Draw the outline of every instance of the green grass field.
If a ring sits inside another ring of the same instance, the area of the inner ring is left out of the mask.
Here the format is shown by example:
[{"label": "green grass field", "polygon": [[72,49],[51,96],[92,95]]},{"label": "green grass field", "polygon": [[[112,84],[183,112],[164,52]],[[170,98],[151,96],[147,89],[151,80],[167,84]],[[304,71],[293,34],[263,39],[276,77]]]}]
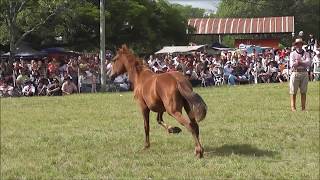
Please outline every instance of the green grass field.
[{"label": "green grass field", "polygon": [[[212,88],[199,88],[195,90],[204,98],[208,106],[207,118],[200,123],[200,134],[202,143],[205,149],[204,159],[198,159],[193,155],[194,145],[191,135],[172,118],[167,115],[164,118],[165,122],[182,127],[182,133],[175,135],[166,133],[164,129],[156,123],[156,115],[152,114],[150,122],[150,130],[151,146],[149,150],[143,150],[144,140],[143,119],[133,99],[132,93],[84,94],[65,97],[49,97],[11,98],[1,99],[1,179],[155,179],[319,179],[319,82],[309,84],[307,112],[291,112],[289,105],[288,84],[267,84]],[[300,99],[297,103],[300,108]]]}]

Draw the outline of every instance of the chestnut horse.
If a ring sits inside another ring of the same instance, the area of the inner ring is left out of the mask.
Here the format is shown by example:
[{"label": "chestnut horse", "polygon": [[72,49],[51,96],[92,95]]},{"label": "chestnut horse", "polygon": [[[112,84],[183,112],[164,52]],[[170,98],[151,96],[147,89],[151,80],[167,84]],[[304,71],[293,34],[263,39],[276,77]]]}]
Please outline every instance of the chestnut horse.
[{"label": "chestnut horse", "polygon": [[[195,155],[201,159],[203,156],[203,148],[199,140],[199,129],[198,122],[204,119],[207,111],[207,107],[204,101],[197,93],[193,92],[190,82],[179,72],[171,72],[158,74],[154,73],[148,68],[143,65],[142,60],[140,60],[128,49],[126,45],[123,45],[117,52],[116,56],[114,57],[110,76],[112,80],[119,75],[127,72],[129,76],[129,81],[133,84],[134,96],[141,109],[144,118],[145,140],[145,149],[150,147],[149,136],[149,118],[150,110],[158,113],[157,116],[157,122],[169,132],[173,133],[177,133],[181,131],[180,128],[170,126],[164,123],[162,116],[165,111],[191,132],[195,142]],[[182,115],[182,108],[184,108],[188,116],[188,118]]]}]

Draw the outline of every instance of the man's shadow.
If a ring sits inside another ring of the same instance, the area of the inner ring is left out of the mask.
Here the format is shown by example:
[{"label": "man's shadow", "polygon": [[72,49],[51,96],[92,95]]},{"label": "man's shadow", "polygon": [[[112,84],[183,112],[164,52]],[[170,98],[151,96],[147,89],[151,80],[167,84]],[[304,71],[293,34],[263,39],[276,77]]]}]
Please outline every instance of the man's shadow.
[{"label": "man's shadow", "polygon": [[212,156],[229,156],[233,154],[238,155],[247,156],[260,157],[264,156],[273,157],[279,153],[275,151],[265,150],[259,149],[248,144],[234,144],[228,145],[230,144],[226,144],[224,145],[216,148],[204,147],[205,149],[205,155]]}]

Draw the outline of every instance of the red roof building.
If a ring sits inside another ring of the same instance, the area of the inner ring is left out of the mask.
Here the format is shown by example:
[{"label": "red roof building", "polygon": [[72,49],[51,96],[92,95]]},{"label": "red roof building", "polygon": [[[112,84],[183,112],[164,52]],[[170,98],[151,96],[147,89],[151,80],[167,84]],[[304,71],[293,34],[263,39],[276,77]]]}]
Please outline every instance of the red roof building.
[{"label": "red roof building", "polygon": [[[193,18],[188,20],[188,25],[194,28],[194,32],[187,32],[191,35],[234,35],[267,34],[290,34],[294,32],[294,16],[285,16],[283,17],[272,17],[250,18]],[[250,41],[253,42],[258,42],[261,44],[253,44],[256,45],[267,46],[267,44],[264,44],[262,39],[261,41]],[[276,43],[277,45],[280,40],[278,39]]]},{"label": "red roof building", "polygon": [[194,18],[188,20],[188,25],[196,29],[193,34],[215,34],[219,35],[224,34],[250,34],[273,33],[290,33],[294,32],[294,16],[287,16],[283,17],[274,17],[252,18]]}]

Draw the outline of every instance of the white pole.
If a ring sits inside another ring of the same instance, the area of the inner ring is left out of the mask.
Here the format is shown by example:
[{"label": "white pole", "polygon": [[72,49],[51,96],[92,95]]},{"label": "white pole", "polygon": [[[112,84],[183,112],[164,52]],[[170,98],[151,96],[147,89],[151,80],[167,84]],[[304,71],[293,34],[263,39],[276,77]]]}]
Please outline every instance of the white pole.
[{"label": "white pole", "polygon": [[101,72],[101,91],[105,91],[106,89],[106,78],[104,65],[105,57],[105,0],[100,0],[100,58],[101,62],[100,66]]}]

